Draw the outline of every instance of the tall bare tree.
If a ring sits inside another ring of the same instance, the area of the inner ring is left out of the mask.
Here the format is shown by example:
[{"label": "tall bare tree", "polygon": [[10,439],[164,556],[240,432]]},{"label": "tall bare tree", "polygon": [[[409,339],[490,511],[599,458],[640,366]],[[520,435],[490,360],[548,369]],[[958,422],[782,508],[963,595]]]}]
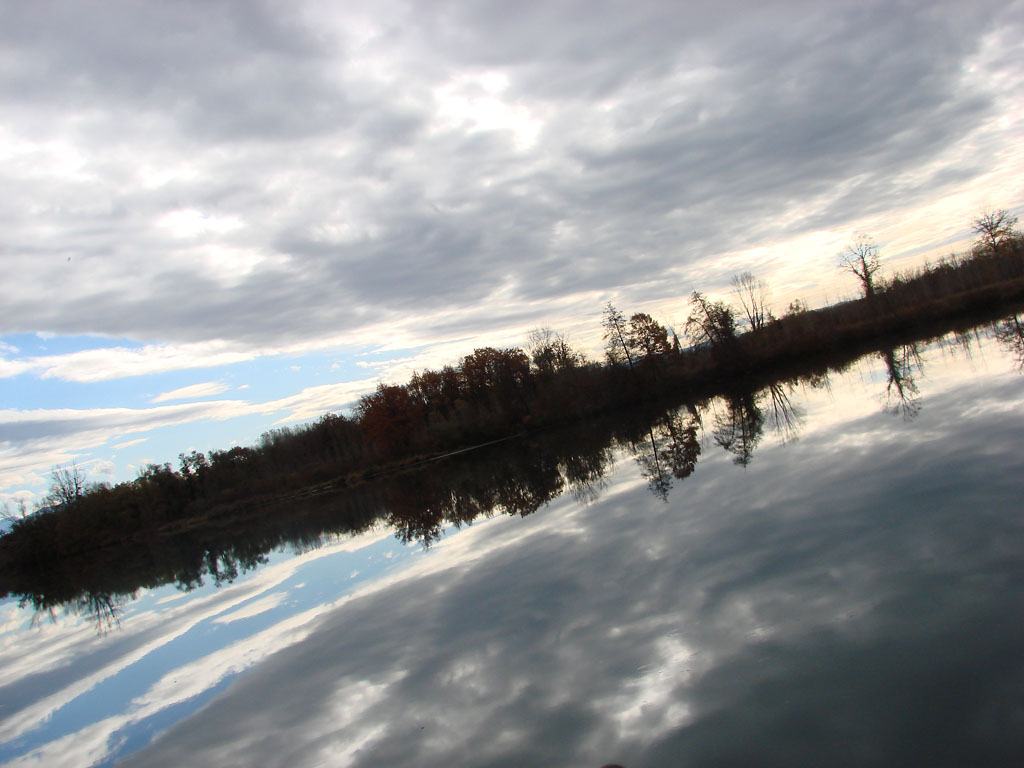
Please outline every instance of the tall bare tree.
[{"label": "tall bare tree", "polygon": [[841,268],[856,276],[865,292],[865,296],[869,298],[876,293],[875,274],[880,270],[879,247],[865,235],[859,235],[853,243],[849,245],[839,255],[839,264]]},{"label": "tall bare tree", "polygon": [[757,278],[753,273],[747,271],[733,277],[731,282],[743,313],[746,318],[751,330],[757,330],[765,326],[772,317],[768,304],[768,287],[766,282]]},{"label": "tall bare tree", "polygon": [[1012,216],[1006,209],[985,212],[972,221],[972,230],[979,235],[978,246],[995,254],[1000,244],[1015,234],[1014,227],[1018,220],[1017,216]]}]

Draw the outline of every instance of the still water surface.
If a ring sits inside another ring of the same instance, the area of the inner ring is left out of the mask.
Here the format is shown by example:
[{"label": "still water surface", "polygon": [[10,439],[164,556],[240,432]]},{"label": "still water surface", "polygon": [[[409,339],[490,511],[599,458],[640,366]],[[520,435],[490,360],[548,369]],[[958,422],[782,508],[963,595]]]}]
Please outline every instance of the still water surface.
[{"label": "still water surface", "polygon": [[898,765],[1024,765],[1024,378],[998,344],[984,344],[967,356],[936,344],[904,363],[903,397],[890,380],[893,360],[873,355],[824,386],[785,388],[783,406],[762,393],[759,422],[720,399],[699,415],[680,411],[675,425],[695,427],[700,459],[690,476],[665,447],[665,429],[651,427],[650,441],[616,447],[610,472],[526,517],[499,515],[446,534],[431,547],[403,543],[385,529],[304,552],[275,552],[268,565],[225,585],[182,593],[169,586],[145,591],[121,613],[120,625],[101,633],[88,617],[39,618],[13,600],[0,605],[3,626],[0,674],[0,760],[10,765],[81,766],[597,766]]}]

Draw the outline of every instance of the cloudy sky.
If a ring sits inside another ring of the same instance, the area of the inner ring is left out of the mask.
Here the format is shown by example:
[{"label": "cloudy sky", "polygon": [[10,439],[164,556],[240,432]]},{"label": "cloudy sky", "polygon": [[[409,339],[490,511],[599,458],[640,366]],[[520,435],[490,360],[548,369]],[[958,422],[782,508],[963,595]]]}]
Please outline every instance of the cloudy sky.
[{"label": "cloudy sky", "polygon": [[835,253],[859,231],[872,234],[891,268],[944,252],[970,236],[969,220],[983,208],[1024,208],[1024,63],[1019,56],[1024,4],[1005,2],[885,3],[472,2],[382,0],[373,3],[233,2],[0,2],[0,394],[0,499],[39,493],[52,466],[76,461],[95,480],[130,478],[144,462],[174,460],[178,453],[252,442],[266,429],[344,407],[381,380],[405,380],[413,369],[444,364],[478,346],[520,343],[530,328],[545,324],[567,332],[582,347],[599,345],[599,310],[606,300],[678,325],[691,289],[723,292],[731,275],[749,268],[769,280],[779,305],[799,297],[815,305],[854,290],[835,270]]}]

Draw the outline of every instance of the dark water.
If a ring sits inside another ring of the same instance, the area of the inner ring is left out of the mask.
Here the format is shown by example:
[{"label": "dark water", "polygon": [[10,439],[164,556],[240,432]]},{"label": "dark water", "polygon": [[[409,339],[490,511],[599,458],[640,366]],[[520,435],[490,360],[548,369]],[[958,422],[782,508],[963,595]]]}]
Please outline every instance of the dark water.
[{"label": "dark water", "polygon": [[[32,610],[4,603],[0,689],[0,759],[11,765],[408,766],[643,766],[1024,765],[1024,381],[1011,354],[992,340],[966,355],[940,345],[867,358],[842,376],[732,397],[662,415],[615,446],[576,452],[582,468],[565,461],[493,496],[495,516],[443,533],[429,549],[416,542],[416,532],[434,539],[438,526],[408,525],[405,544],[384,527],[295,554],[282,551],[232,584],[181,592],[170,586],[152,589],[122,608],[120,626],[99,634],[87,615],[31,622]],[[406,500],[419,488],[425,504],[435,501],[436,486],[406,477]]]}]

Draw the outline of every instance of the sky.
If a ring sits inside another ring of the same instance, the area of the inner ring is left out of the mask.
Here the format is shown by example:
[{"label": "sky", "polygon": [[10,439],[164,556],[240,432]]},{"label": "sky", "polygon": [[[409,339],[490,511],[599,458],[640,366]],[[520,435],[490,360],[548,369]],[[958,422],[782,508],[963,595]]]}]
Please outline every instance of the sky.
[{"label": "sky", "polygon": [[413,371],[450,363],[477,347],[523,344],[530,329],[547,325],[599,355],[601,307],[608,301],[679,328],[693,289],[725,297],[731,276],[748,269],[769,282],[777,310],[796,297],[816,306],[856,292],[836,267],[836,253],[862,231],[879,243],[885,269],[907,268],[970,243],[970,219],[988,208],[1024,213],[1024,60],[1019,56],[1024,13],[1021,2],[556,2],[118,2],[0,2],[0,502],[44,494],[52,467],[75,463],[94,481],[127,481],[149,462],[176,462],[179,453],[254,443],[263,431],[346,409],[379,382],[405,382]]}]

